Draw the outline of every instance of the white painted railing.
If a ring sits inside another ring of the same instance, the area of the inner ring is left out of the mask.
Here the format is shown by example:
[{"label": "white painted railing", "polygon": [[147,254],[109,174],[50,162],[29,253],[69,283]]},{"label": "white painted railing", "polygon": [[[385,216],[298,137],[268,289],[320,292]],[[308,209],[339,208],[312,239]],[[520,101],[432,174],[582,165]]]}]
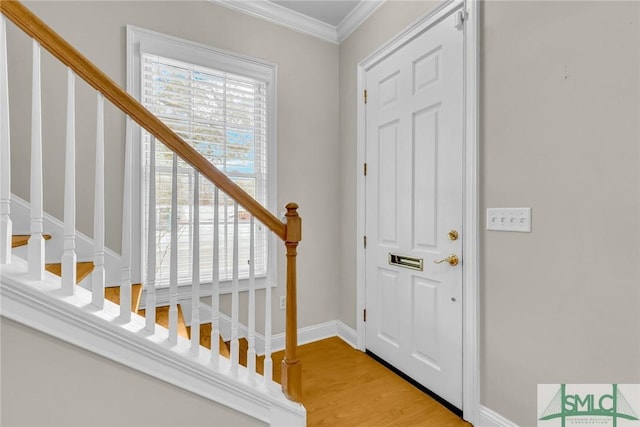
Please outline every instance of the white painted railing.
[{"label": "white painted railing", "polygon": [[12,224],[10,205],[11,185],[10,132],[9,114],[8,71],[6,31],[6,18],[0,14],[0,264],[9,264],[11,256]]},{"label": "white painted railing", "polygon": [[121,253],[122,265],[122,270],[120,286],[120,318],[126,322],[131,320],[131,302],[132,296],[131,267],[132,257],[131,250],[132,246],[131,242],[132,226],[132,187],[131,183],[133,172],[133,159],[132,155],[133,151],[131,140],[131,132],[129,129],[133,126],[129,117],[126,120],[127,125],[125,151],[124,177],[123,202],[122,241],[122,249]]},{"label": "white painted railing", "polygon": [[[250,230],[249,261],[249,271],[248,320],[248,339],[247,366],[251,382],[255,382],[256,361],[255,338],[255,311],[256,309],[255,300],[255,227],[254,218],[250,217]],[[269,293],[269,287],[265,290]]]},{"label": "white painted railing", "polygon": [[239,360],[239,338],[238,334],[239,324],[239,285],[238,258],[239,254],[238,241],[239,241],[238,234],[238,205],[236,201],[233,210],[233,252],[232,275],[232,311],[231,316],[232,320],[230,349],[231,353],[231,366],[232,374],[237,376]]},{"label": "white painted railing", "polygon": [[272,303],[271,298],[272,294],[268,288],[265,294],[265,324],[264,328],[265,344],[265,349],[263,367],[263,374],[266,383],[272,380],[273,370],[272,359],[271,355],[272,351],[272,328],[271,305]]},{"label": "white painted railing", "polygon": [[66,143],[65,156],[65,181],[64,204],[64,252],[62,258],[62,286],[63,292],[67,295],[73,295],[76,283],[77,275],[76,263],[77,259],[76,250],[76,199],[75,154],[75,76],[72,70],[68,68],[67,109]]},{"label": "white painted railing", "polygon": [[[240,212],[238,203],[233,201],[231,214],[227,215],[227,196],[221,197],[219,188],[213,186],[213,235],[212,284],[212,310],[210,319],[200,319],[201,292],[200,261],[200,174],[194,168],[193,175],[191,217],[192,224],[191,249],[192,254],[191,297],[188,302],[191,306],[191,323],[190,353],[197,357],[202,349],[199,324],[211,321],[211,363],[214,369],[219,368],[220,338],[220,274],[221,234],[227,237],[228,227],[232,228],[232,254],[231,302],[230,372],[237,378],[240,374],[239,300],[240,268]],[[31,150],[31,236],[29,240],[28,261],[30,277],[43,280],[45,252],[43,222],[42,122],[40,45],[33,41],[33,64]],[[76,74],[68,67],[67,77],[64,207],[64,248],[61,261],[62,267],[61,287],[65,295],[73,295],[77,279],[76,228]],[[105,98],[97,91],[94,183],[93,270],[91,276],[92,305],[100,309],[104,308],[105,275]],[[145,329],[153,334],[156,329],[156,247],[157,231],[156,139],[150,135],[147,231]],[[131,320],[132,291],[131,274],[131,219],[132,142],[127,138],[125,151],[122,250],[122,265],[120,291],[120,318],[124,323]],[[169,309],[168,342],[177,345],[179,333],[178,266],[179,250],[178,227],[178,200],[181,196],[179,192],[178,157],[173,153],[171,188],[170,304]],[[249,220],[248,294],[247,379],[254,384],[258,381],[256,345],[256,306],[255,241],[256,219],[250,215]],[[271,290],[269,286],[265,290],[265,343],[264,376],[260,381],[270,383],[272,379],[271,342]],[[9,158],[8,92],[2,91],[2,164],[10,165]],[[5,19],[2,14],[1,68],[0,81],[4,88],[8,86],[7,74],[5,32]],[[10,198],[10,180],[9,167],[2,169],[3,200]],[[7,221],[2,224],[10,223],[9,203],[4,203]],[[9,262],[11,251],[8,247],[5,263]],[[220,207],[224,206],[225,216],[220,215]],[[5,233],[11,233],[11,228],[4,227]],[[127,126],[134,126],[128,117]]]},{"label": "white painted railing", "polygon": [[92,304],[101,309],[104,304],[105,272],[104,268],[105,234],[105,192],[104,181],[105,177],[104,154],[104,98],[102,94],[98,92],[97,96],[96,119],[96,153],[95,176],[94,211],[94,269],[92,273]]},{"label": "white painted railing", "polygon": [[[171,208],[171,237],[170,260],[170,294],[169,317],[169,340],[172,344],[177,342],[178,313],[177,309],[178,297],[177,299],[178,289],[178,239],[177,235],[178,231],[177,198],[178,185],[177,180],[178,158],[174,152],[172,166],[172,185]],[[149,206],[150,211],[156,207]]]},{"label": "white painted railing", "polygon": [[[155,209],[148,208],[147,236],[147,273],[146,282],[144,286],[147,295],[145,306],[146,329],[152,333],[155,331],[156,313],[156,296],[155,292],[156,288],[156,214]],[[148,196],[148,206],[152,207],[156,206],[156,146],[155,137],[151,136],[150,141],[149,183]]]},{"label": "white painted railing", "polygon": [[212,325],[211,332],[211,360],[214,367],[217,368],[219,361],[218,355],[220,351],[219,344],[220,329],[219,318],[220,320],[219,311],[220,310],[219,303],[220,290],[219,275],[219,224],[219,190],[214,187],[214,205],[213,228],[213,240],[212,279],[212,308],[211,321]]},{"label": "white painted railing", "polygon": [[43,183],[42,160],[42,116],[41,111],[42,107],[41,86],[41,59],[40,44],[34,39],[32,45],[33,56],[32,77],[31,144],[30,202],[31,210],[31,221],[30,236],[28,244],[29,277],[33,280],[42,280],[44,276],[44,266],[45,262],[43,228]]},{"label": "white painted railing", "polygon": [[193,222],[192,255],[192,274],[191,278],[192,284],[192,298],[191,341],[191,353],[197,356],[199,354],[200,344],[200,262],[200,217],[199,213],[200,207],[200,200],[199,196],[200,192],[199,175],[197,171],[194,171],[193,192]]},{"label": "white painted railing", "polygon": [[[184,149],[194,160],[187,160],[188,167],[193,167],[193,193],[186,195],[179,195],[177,146],[182,147],[183,141],[174,142],[171,179],[169,317],[167,330],[156,325],[157,217],[156,142],[172,146],[158,136],[166,132],[172,138],[178,138],[172,132],[155,123],[160,132],[150,133],[150,149],[148,191],[146,275],[144,286],[146,293],[144,329],[151,335],[159,334],[173,347],[184,345],[184,339],[179,336],[179,303],[191,304],[191,331],[189,356],[196,359],[206,350],[210,368],[215,371],[225,369],[233,379],[245,381],[254,387],[263,386],[263,391],[268,394],[272,388],[271,332],[272,300],[270,283],[265,287],[264,328],[265,343],[264,374],[259,376],[256,346],[256,228],[259,222],[252,212],[281,239],[285,240],[290,255],[300,239],[300,220],[295,211],[296,205],[288,205],[288,217],[294,218],[291,229],[247,197],[245,192],[209,164],[204,165],[200,154]],[[43,145],[42,126],[41,44],[33,38],[30,187],[31,220],[27,254],[28,278],[45,283],[48,279],[44,274],[45,251],[43,221]],[[86,73],[60,59],[69,66],[67,81],[64,204],[64,244],[61,286],[64,295],[75,295],[77,275],[76,230],[76,109],[90,107],[76,105],[76,77],[88,82]],[[116,103],[109,91],[90,83],[97,90],[94,176],[93,251],[88,255],[93,261],[90,290],[92,310],[106,310],[104,299],[105,287],[105,153],[105,96],[124,112],[123,105]],[[15,8],[3,4],[0,25],[0,163],[0,225],[1,241],[0,264],[9,264],[11,259],[10,169],[9,91],[5,10]],[[122,264],[118,321],[122,324],[138,321],[132,311],[131,255],[133,150],[131,141],[126,139],[124,176],[122,236]],[[211,182],[223,182],[213,186],[213,258],[204,262],[211,262],[211,317],[203,320],[200,315],[201,295],[201,246],[200,208],[202,175]],[[220,347],[220,274],[221,234],[232,247],[230,360],[221,364]],[[187,196],[192,202],[189,219],[192,223],[191,250],[192,256],[190,298],[179,300],[179,280],[178,200]],[[247,368],[240,366],[240,252],[240,201],[243,207],[243,229],[248,215],[249,237],[249,256],[241,264],[248,263],[248,293]],[[211,321],[211,350],[202,349],[201,343],[200,324]],[[290,351],[288,366],[299,369],[294,346]],[[125,114],[128,130],[133,126],[143,126],[140,121]],[[289,384],[291,395],[285,390],[288,397],[300,395],[298,382]],[[232,200],[233,221],[227,213],[227,200]],[[142,108],[131,99],[130,112]],[[295,285],[295,275],[289,275],[287,286]],[[227,241],[228,226],[232,226],[232,242]],[[46,38],[38,38],[49,51]],[[297,343],[295,336],[286,343]],[[20,27],[27,33],[28,26]],[[295,308],[295,297],[291,307]],[[12,11],[19,14],[25,11]]]}]

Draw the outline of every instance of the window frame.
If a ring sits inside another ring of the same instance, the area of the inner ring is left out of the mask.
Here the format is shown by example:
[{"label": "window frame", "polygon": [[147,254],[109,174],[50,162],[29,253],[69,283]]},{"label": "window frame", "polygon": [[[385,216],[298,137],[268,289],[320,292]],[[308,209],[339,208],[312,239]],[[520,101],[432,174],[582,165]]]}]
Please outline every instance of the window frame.
[{"label": "window frame", "polygon": [[[141,70],[142,52],[190,63],[252,78],[266,82],[267,125],[266,160],[266,178],[267,202],[265,207],[272,212],[276,212],[277,191],[276,158],[277,153],[276,106],[276,88],[277,66],[268,62],[153,31],[127,24],[126,31],[127,38],[126,61],[127,69],[126,88],[128,93],[141,103]],[[131,176],[132,210],[132,279],[133,283],[143,283],[146,276],[146,232],[144,174],[142,129],[127,119],[126,129],[127,141],[131,141],[131,161],[134,167]],[[268,230],[267,235],[267,272],[265,277],[256,277],[255,281],[257,289],[277,286],[277,249],[275,236]],[[220,293],[231,293],[232,280],[220,281]],[[210,295],[211,287],[209,281],[202,281],[201,296]],[[239,279],[239,287],[241,291],[248,290],[248,279]],[[192,284],[178,284],[182,288]]]}]

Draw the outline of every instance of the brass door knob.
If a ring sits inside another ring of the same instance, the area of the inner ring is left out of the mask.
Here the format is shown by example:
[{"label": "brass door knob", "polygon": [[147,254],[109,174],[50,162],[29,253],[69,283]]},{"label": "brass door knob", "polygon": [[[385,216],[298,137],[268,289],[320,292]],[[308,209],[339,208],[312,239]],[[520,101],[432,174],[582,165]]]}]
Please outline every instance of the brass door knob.
[{"label": "brass door knob", "polygon": [[455,230],[451,230],[448,232],[448,236],[451,241],[454,241],[458,239],[459,235],[459,233]]},{"label": "brass door knob", "polygon": [[447,257],[443,259],[438,261],[434,261],[435,264],[440,264],[444,262],[446,262],[450,264],[451,266],[455,266],[458,265],[459,261],[459,258],[454,254],[452,254]]}]

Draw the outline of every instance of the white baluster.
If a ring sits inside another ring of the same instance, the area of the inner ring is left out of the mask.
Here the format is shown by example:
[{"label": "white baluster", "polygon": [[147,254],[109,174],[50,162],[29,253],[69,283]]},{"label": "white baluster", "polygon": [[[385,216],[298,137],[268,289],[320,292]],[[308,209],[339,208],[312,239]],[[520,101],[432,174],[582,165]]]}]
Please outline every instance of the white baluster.
[{"label": "white baluster", "polygon": [[178,273],[178,259],[177,261],[178,251],[177,231],[178,223],[177,218],[178,214],[177,199],[177,173],[178,161],[177,156],[174,152],[173,156],[172,173],[172,188],[171,211],[171,238],[170,261],[170,296],[169,319],[169,343],[177,344],[177,297],[178,287],[177,283]]},{"label": "white baluster", "polygon": [[105,270],[104,264],[105,238],[105,206],[104,175],[104,98],[102,94],[98,92],[97,97],[96,122],[96,154],[95,177],[94,210],[94,269],[92,275],[92,304],[101,309],[104,304]]},{"label": "white baluster", "polygon": [[191,331],[191,353],[197,356],[200,348],[200,260],[199,256],[200,252],[199,243],[199,210],[200,206],[199,197],[199,173],[194,169],[193,194],[193,235],[192,242],[193,246],[192,255],[193,266],[192,279],[192,308]]},{"label": "white baluster", "polygon": [[6,32],[6,17],[0,13],[0,264],[9,264],[11,259],[12,222],[10,216],[11,169],[10,148],[10,127],[8,85],[8,72],[7,55]]},{"label": "white baluster", "polygon": [[32,85],[32,117],[31,140],[31,172],[30,193],[31,215],[31,235],[28,242],[28,269],[30,278],[36,280],[42,280],[44,276],[44,250],[43,227],[43,195],[42,150],[41,103],[41,77],[40,46],[37,41],[33,39],[33,62]]},{"label": "white baluster", "polygon": [[238,304],[239,300],[238,259],[239,252],[238,219],[238,203],[234,201],[233,246],[233,256],[232,279],[232,317],[231,340],[230,352],[231,360],[231,370],[233,375],[237,375],[238,371],[239,357],[239,346],[238,335],[239,309]]},{"label": "white baluster", "polygon": [[219,319],[219,192],[217,186],[214,190],[214,207],[213,230],[213,248],[212,281],[212,304],[211,321],[212,325],[211,336],[211,361],[214,368],[217,368],[219,363],[219,342],[220,338]]},{"label": "white baluster", "polygon": [[127,116],[127,127],[125,149],[124,180],[122,230],[122,243],[121,254],[122,264],[120,290],[120,319],[125,322],[131,321],[131,236],[132,206],[131,194],[132,164],[132,155],[131,126],[133,126],[131,118]]},{"label": "white baluster", "polygon": [[256,361],[255,338],[255,312],[256,308],[255,299],[255,270],[254,265],[255,249],[254,226],[254,217],[251,215],[250,222],[250,234],[249,257],[249,297],[248,320],[248,341],[247,366],[249,374],[249,378],[251,382],[255,381]]},{"label": "white baluster", "polygon": [[72,70],[68,67],[67,109],[65,171],[64,216],[64,250],[62,258],[62,289],[64,294],[73,296],[75,287],[77,275],[76,270],[76,245],[75,226],[76,207],[75,194],[76,190],[75,179],[75,76]]},{"label": "white baluster", "polygon": [[263,375],[265,383],[268,384],[272,381],[272,376],[273,368],[271,354],[272,350],[272,325],[271,321],[272,317],[271,314],[272,293],[271,286],[267,283],[265,290],[265,329],[264,333],[265,339],[265,347]]},{"label": "white baluster", "polygon": [[150,137],[150,143],[149,184],[148,223],[147,272],[146,288],[145,321],[145,325],[147,330],[152,333],[155,331],[156,299],[155,289],[156,273],[156,165],[155,142],[155,138],[152,134]]}]

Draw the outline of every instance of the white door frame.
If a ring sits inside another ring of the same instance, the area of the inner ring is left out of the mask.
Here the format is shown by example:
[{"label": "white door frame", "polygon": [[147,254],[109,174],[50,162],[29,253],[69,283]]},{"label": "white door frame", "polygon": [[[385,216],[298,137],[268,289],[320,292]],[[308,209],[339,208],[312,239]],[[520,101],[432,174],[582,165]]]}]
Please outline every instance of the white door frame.
[{"label": "white door frame", "polygon": [[[479,419],[480,396],[479,379],[479,235],[480,230],[478,189],[479,181],[478,84],[479,69],[478,65],[479,43],[479,5],[477,0],[444,0],[435,8],[358,64],[357,77],[357,170],[361,171],[365,161],[366,126],[365,119],[365,110],[362,96],[365,88],[366,72],[379,62],[454,11],[460,9],[466,11],[464,34],[464,192],[463,223],[464,238],[463,246],[463,418],[475,425]],[[364,351],[366,348],[363,312],[365,307],[365,252],[362,240],[365,233],[365,176],[360,171],[357,175],[357,227],[358,239],[356,259],[357,316],[357,348]]]}]

